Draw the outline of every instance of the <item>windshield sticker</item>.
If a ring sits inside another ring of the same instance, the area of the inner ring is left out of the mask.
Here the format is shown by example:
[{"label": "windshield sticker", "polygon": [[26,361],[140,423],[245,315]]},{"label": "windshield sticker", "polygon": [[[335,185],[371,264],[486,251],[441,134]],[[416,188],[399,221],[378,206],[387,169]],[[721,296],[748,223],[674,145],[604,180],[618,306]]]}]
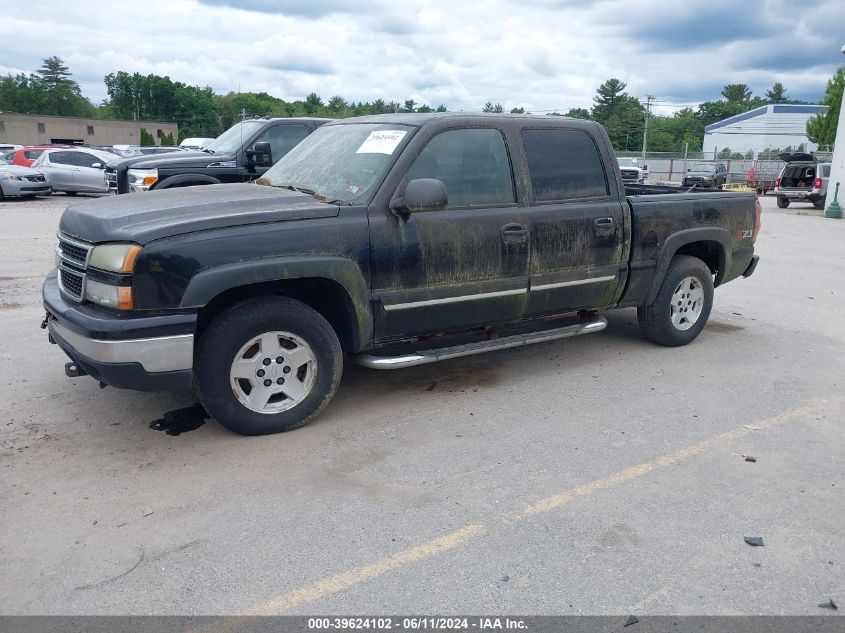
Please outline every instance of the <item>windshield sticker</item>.
[{"label": "windshield sticker", "polygon": [[380,130],[371,132],[356,152],[357,154],[376,153],[391,155],[408,131],[394,130]]}]

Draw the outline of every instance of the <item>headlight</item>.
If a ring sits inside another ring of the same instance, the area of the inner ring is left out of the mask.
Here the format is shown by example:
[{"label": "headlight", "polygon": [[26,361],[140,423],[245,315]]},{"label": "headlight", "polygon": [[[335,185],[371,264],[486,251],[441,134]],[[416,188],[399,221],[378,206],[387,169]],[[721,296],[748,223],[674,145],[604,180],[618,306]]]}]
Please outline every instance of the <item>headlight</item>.
[{"label": "headlight", "polygon": [[13,180],[22,180],[19,176],[14,173],[10,171],[0,171],[0,176],[2,176],[8,179]]},{"label": "headlight", "polygon": [[157,169],[128,169],[128,181],[131,187],[142,190],[147,190],[157,181],[158,177]]},{"label": "headlight", "polygon": [[123,310],[131,310],[133,306],[131,287],[127,286],[116,286],[104,283],[94,280],[89,277],[85,282],[85,298],[94,303],[113,308]]},{"label": "headlight", "polygon": [[140,246],[136,244],[127,244],[103,244],[95,246],[90,256],[89,265],[92,267],[107,271],[127,274],[133,271],[134,265],[141,250]]}]

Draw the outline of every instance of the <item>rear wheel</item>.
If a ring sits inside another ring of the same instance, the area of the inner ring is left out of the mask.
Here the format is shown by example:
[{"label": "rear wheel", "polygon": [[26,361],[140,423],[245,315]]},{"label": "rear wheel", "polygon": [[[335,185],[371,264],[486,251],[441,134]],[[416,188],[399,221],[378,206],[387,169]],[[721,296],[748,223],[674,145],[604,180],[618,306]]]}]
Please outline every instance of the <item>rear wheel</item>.
[{"label": "rear wheel", "polygon": [[688,344],[698,336],[708,320],[714,295],[712,273],[705,263],[696,257],[676,255],[670,264],[654,302],[650,305],[638,308],[637,315],[641,330],[648,339],[665,346],[679,346]]},{"label": "rear wheel", "polygon": [[786,208],[790,205],[790,200],[787,198],[783,196],[778,196],[777,199],[777,207],[780,208]]},{"label": "rear wheel", "polygon": [[258,435],[286,431],[306,425],[327,405],[337,388],[342,372],[342,350],[336,334],[329,323],[317,312],[301,302],[281,297],[264,297],[245,301],[234,306],[214,319],[202,334],[197,355],[197,379],[202,401],[208,412],[226,428],[243,435]]},{"label": "rear wheel", "polygon": [[813,206],[817,209],[822,210],[826,207],[824,205],[825,201],[824,198],[818,198],[813,201]]}]

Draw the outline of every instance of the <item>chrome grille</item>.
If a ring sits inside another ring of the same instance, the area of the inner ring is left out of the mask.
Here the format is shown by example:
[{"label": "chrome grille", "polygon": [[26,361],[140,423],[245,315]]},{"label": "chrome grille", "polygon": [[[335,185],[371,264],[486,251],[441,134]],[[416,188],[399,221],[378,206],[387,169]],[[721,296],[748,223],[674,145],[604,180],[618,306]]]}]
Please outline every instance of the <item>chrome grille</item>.
[{"label": "chrome grille", "polygon": [[117,171],[108,167],[105,171],[105,178],[107,185],[109,191],[113,193],[117,193],[118,186]]},{"label": "chrome grille", "polygon": [[80,272],[71,270],[66,268],[61,268],[59,272],[59,282],[60,290],[75,300],[82,300],[84,282],[84,274]]},{"label": "chrome grille", "polygon": [[85,268],[87,264],[87,259],[92,246],[76,241],[72,241],[65,237],[60,235],[58,241],[57,252],[60,258],[73,264]]},{"label": "chrome grille", "polygon": [[80,301],[84,298],[85,272],[93,245],[70,238],[59,233],[56,251],[58,260],[57,265],[59,269],[59,288],[64,295],[76,301]]}]

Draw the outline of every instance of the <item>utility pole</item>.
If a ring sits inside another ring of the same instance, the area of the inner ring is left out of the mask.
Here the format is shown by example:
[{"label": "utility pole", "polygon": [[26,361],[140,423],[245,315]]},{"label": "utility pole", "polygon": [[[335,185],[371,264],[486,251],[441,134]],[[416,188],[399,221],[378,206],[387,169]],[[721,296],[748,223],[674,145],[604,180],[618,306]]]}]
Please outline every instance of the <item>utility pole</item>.
[{"label": "utility pole", "polygon": [[647,101],[645,111],[643,142],[642,148],[641,159],[644,164],[646,156],[648,127],[650,115],[650,109],[652,102],[656,97],[647,94]]},{"label": "utility pole", "polygon": [[245,120],[246,116],[246,113],[245,108],[242,108],[241,111],[241,117],[242,121]]}]

